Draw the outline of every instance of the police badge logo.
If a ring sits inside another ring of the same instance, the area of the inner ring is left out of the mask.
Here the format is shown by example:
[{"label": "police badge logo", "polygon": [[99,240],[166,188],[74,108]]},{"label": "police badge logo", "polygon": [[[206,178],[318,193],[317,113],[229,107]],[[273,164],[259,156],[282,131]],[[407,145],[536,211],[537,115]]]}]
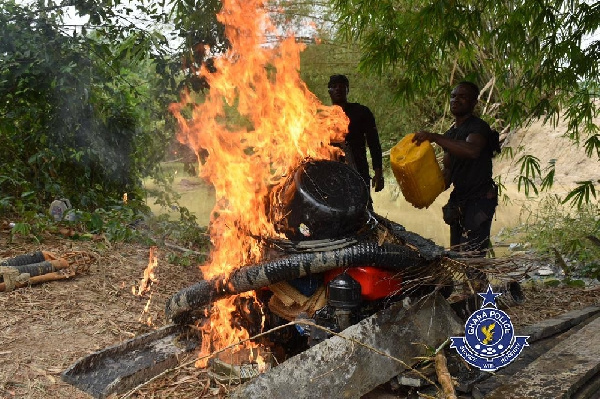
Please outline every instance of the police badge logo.
[{"label": "police badge logo", "polygon": [[465,337],[450,337],[452,343],[450,347],[455,348],[460,356],[470,364],[484,371],[494,371],[509,364],[517,358],[525,346],[530,346],[527,342],[528,336],[515,336],[513,326],[508,315],[501,310],[497,309],[495,298],[502,294],[493,292],[491,285],[488,285],[487,292],[478,294],[484,299],[480,309],[474,312],[468,319],[465,325]]}]

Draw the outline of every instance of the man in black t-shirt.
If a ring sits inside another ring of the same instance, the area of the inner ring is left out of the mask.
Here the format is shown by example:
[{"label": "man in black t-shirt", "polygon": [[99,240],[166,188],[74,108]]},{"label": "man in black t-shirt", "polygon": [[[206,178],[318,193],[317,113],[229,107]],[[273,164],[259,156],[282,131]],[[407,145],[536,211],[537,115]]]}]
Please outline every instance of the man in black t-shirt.
[{"label": "man in black t-shirt", "polygon": [[450,109],[455,118],[455,123],[443,136],[423,131],[416,133],[413,139],[417,144],[426,141],[438,144],[444,149],[443,170],[447,189],[452,183],[453,187],[448,204],[443,209],[445,222],[450,225],[450,243],[455,249],[472,252],[477,256],[484,256],[490,245],[490,235],[492,219],[497,205],[497,187],[492,178],[492,159],[500,149],[497,137],[486,122],[472,114],[478,100],[479,88],[471,82],[461,82],[451,91]]},{"label": "man in black t-shirt", "polygon": [[[371,185],[377,193],[384,188],[384,180],[382,170],[382,151],[374,116],[368,107],[357,103],[348,103],[347,96],[349,92],[349,79],[344,75],[331,75],[328,85],[329,93],[333,104],[341,107],[349,119],[348,133],[345,138],[345,161],[350,165],[356,169],[363,179],[369,190]],[[372,165],[374,172],[374,176],[371,184],[371,180],[366,151],[367,144],[371,155]],[[369,209],[372,209],[372,200],[369,198]]]}]

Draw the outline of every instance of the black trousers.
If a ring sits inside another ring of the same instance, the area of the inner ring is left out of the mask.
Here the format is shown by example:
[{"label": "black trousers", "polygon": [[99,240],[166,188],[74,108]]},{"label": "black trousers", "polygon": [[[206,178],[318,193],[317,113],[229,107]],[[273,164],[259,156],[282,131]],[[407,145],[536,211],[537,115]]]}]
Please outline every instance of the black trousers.
[{"label": "black trousers", "polygon": [[461,204],[461,218],[455,223],[450,225],[450,243],[453,249],[463,251],[472,252],[474,256],[484,257],[490,246],[491,225],[498,201],[496,195],[491,198],[481,198],[471,199]]}]

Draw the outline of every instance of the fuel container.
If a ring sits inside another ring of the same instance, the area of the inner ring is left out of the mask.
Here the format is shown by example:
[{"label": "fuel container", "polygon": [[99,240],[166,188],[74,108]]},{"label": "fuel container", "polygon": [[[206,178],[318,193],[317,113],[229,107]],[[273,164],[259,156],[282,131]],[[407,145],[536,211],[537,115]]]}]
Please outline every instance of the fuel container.
[{"label": "fuel container", "polygon": [[392,170],[405,199],[416,208],[426,208],[430,206],[440,193],[444,191],[445,187],[443,175],[439,165],[436,159],[434,150],[431,144],[427,141],[422,142],[420,145],[416,145],[412,140],[414,133],[410,133],[391,149],[390,156]]}]

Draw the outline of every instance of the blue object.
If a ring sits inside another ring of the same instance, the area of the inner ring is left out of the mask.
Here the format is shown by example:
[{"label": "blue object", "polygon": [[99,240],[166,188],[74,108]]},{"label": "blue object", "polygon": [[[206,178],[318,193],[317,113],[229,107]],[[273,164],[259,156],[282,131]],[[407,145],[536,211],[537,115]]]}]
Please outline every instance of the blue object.
[{"label": "blue object", "polygon": [[323,274],[316,274],[314,275],[310,275],[291,280],[288,283],[295,288],[302,294],[308,297],[312,296],[321,285],[323,285]]}]

